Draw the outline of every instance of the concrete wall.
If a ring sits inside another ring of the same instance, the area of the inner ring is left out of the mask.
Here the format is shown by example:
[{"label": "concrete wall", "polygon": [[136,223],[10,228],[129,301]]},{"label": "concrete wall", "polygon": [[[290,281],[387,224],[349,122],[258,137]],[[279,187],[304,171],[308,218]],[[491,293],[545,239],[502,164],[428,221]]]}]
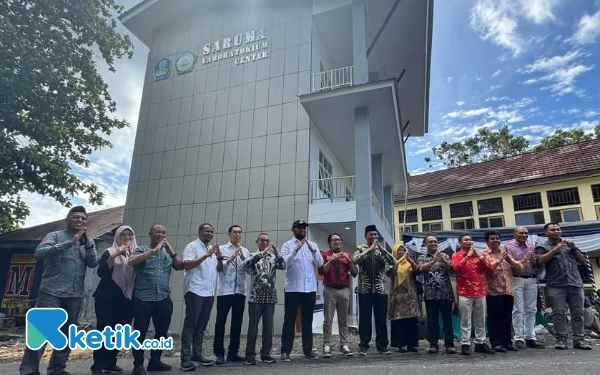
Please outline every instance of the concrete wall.
[{"label": "concrete wall", "polygon": [[[308,203],[309,118],[298,102],[298,95],[308,93],[310,88],[312,1],[296,1],[294,8],[282,7],[264,8],[254,2],[251,8],[228,8],[224,5],[202,14],[192,14],[156,30],[150,53],[137,131],[124,219],[139,233],[146,233],[151,224],[158,222],[167,225],[169,241],[181,253],[186,244],[195,239],[199,223],[208,222],[214,224],[218,243],[227,243],[226,228],[235,223],[244,228],[243,244],[252,251],[257,234],[262,231],[268,232],[274,242],[280,245],[291,237],[290,228],[294,218],[307,218]],[[263,28],[266,36],[268,58],[239,65],[232,58],[206,64],[202,63],[204,45],[236,34]],[[153,80],[154,64],[159,58],[168,57],[174,63],[181,53],[189,50],[200,56],[193,72],[178,75],[173,66],[169,78],[159,81]],[[171,331],[179,332],[182,324],[184,305],[182,299],[182,272],[174,272],[171,282],[174,305]],[[284,274],[280,273],[278,284],[280,300],[276,310],[275,326],[278,332],[282,323],[283,286]],[[211,334],[215,323],[212,318],[209,325]],[[142,236],[137,242],[144,244],[148,240]]]}]

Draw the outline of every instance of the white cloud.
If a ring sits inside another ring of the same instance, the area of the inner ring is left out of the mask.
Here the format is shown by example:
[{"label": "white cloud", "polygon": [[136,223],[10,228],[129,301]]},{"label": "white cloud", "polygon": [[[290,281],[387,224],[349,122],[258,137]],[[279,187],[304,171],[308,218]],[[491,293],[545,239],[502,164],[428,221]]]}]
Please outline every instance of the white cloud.
[{"label": "white cloud", "polygon": [[571,109],[565,111],[566,114],[571,115],[579,114],[581,111],[579,109],[575,108],[571,108]]},{"label": "white cloud", "polygon": [[534,22],[539,24],[548,21],[556,19],[554,12],[561,0],[520,0],[521,6],[526,18]]},{"label": "white cloud", "polygon": [[584,116],[587,118],[597,117],[600,116],[600,111],[593,110],[589,110],[584,113]]},{"label": "white cloud", "polygon": [[540,37],[532,36],[527,39],[523,37],[519,31],[519,25],[520,21],[531,21],[538,24],[543,22],[556,20],[555,11],[562,0],[477,0],[471,11],[470,26],[479,33],[482,39],[487,40],[512,52],[513,58],[524,52],[528,44],[538,41]]},{"label": "white cloud", "polygon": [[505,101],[511,101],[514,100],[506,96],[499,97],[493,96],[485,99],[485,102],[490,102]]},{"label": "white cloud", "polygon": [[499,76],[502,72],[502,69],[499,69],[495,71],[490,77],[491,78],[495,78]]},{"label": "white cloud", "polygon": [[454,77],[450,76],[448,77],[446,78],[448,79],[446,79],[448,83],[451,83],[454,79]]},{"label": "white cloud", "polygon": [[504,86],[501,84],[497,84],[499,85],[492,85],[489,87],[489,91],[493,91],[501,88]]},{"label": "white cloud", "polygon": [[493,110],[490,108],[478,108],[480,109],[462,110],[457,110],[449,113],[445,116],[442,118],[452,118],[450,119],[459,118],[466,118],[482,116],[490,113]]},{"label": "white cloud", "polygon": [[577,29],[574,34],[570,40],[575,43],[581,45],[586,44],[590,44],[594,43],[596,38],[600,35],[600,10],[595,13],[591,15],[586,14],[578,21]]},{"label": "white cloud", "polygon": [[593,69],[593,66],[584,65],[580,60],[590,55],[579,50],[568,51],[565,55],[558,55],[550,58],[544,57],[538,59],[534,62],[525,66],[524,69],[520,69],[519,72],[525,74],[542,73],[542,75],[522,81],[523,84],[529,85],[541,82],[549,82],[549,85],[542,87],[542,89],[551,91],[559,96],[572,93],[582,96],[582,91],[576,88],[576,80],[582,74]]},{"label": "white cloud", "polygon": [[520,133],[539,134],[545,136],[552,134],[556,128],[552,126],[548,125],[530,125],[528,126],[524,126],[516,129],[514,133],[522,134]]},{"label": "white cloud", "polygon": [[456,103],[457,106],[462,106],[466,104],[466,103],[462,101],[459,101],[457,102]]}]

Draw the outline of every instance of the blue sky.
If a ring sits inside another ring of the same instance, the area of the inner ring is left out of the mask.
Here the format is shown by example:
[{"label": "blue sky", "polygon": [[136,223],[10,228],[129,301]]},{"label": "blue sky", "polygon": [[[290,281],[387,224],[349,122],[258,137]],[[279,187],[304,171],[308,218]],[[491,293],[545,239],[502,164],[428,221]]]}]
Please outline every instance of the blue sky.
[{"label": "blue sky", "polygon": [[[526,136],[532,145],[556,129],[576,127],[591,130],[600,119],[600,42],[600,1],[576,0],[439,0],[435,2],[431,79],[429,132],[425,137],[409,139],[407,143],[408,167],[412,174],[421,173],[428,169],[423,157],[434,157],[430,149],[444,141],[455,142],[473,135],[480,127],[498,128],[509,124],[514,134]],[[433,163],[434,169],[442,167],[438,161]]]},{"label": "blue sky", "polygon": [[[408,170],[413,174],[426,172],[429,168],[423,159],[428,156],[434,157],[430,149],[444,141],[454,142],[467,138],[482,127],[498,128],[508,124],[515,134],[526,136],[532,145],[559,128],[583,128],[590,131],[600,119],[600,0],[436,0],[434,14],[429,133],[423,137],[409,139],[406,146]],[[111,73],[103,66],[99,66],[117,104],[117,117],[127,119],[133,127],[113,133],[109,138],[116,147],[95,153],[90,158],[92,165],[88,168],[74,170],[83,180],[96,182],[106,194],[104,205],[89,207],[93,210],[124,205],[148,49],[133,37],[135,52],[134,59],[117,61],[117,73]],[[27,193],[22,197],[30,205],[32,214],[26,222],[26,227],[65,217],[67,210],[49,198]],[[128,9],[140,0],[117,0]],[[87,204],[87,196],[73,198],[73,204]],[[441,163],[433,161],[433,169],[442,168]]]}]

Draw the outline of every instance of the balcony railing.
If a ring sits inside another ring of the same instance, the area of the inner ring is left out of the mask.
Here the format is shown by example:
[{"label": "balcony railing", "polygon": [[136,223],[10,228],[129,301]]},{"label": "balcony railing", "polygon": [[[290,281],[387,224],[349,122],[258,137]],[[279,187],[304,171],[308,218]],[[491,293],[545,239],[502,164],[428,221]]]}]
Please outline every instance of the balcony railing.
[{"label": "balcony railing", "polygon": [[355,180],[355,176],[346,176],[344,177],[338,177],[319,179],[310,181],[310,204],[315,201],[326,200],[333,202],[337,201],[342,202],[349,202],[355,200],[354,194]]},{"label": "balcony railing", "polygon": [[353,66],[347,66],[349,67],[340,68],[318,73],[312,75],[312,93],[329,90],[335,89],[341,87],[352,86],[353,78]]}]

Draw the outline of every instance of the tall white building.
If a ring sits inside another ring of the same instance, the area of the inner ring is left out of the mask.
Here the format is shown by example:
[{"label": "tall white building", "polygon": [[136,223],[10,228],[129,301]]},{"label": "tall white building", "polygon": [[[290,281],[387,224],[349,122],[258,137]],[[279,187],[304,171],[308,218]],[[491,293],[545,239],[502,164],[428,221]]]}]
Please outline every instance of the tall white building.
[{"label": "tall white building", "polygon": [[[196,237],[199,223],[213,222],[219,243],[227,243],[227,228],[234,223],[243,226],[245,246],[253,251],[258,232],[266,231],[279,246],[291,237],[291,224],[296,218],[309,221],[309,237],[326,251],[328,233],[341,233],[345,249],[352,252],[356,245],[364,242],[364,226],[376,224],[387,247],[395,243],[393,195],[405,195],[407,179],[404,139],[427,133],[433,0],[145,0],[120,17],[126,27],[150,48],[124,217],[139,234],[146,233],[155,221],[167,225],[170,242],[180,251]],[[174,308],[171,331],[179,332],[183,320],[182,273],[174,273],[172,281]],[[276,308],[276,333],[283,321],[283,272],[278,277],[279,304]],[[320,322],[316,311],[315,326]]]}]

